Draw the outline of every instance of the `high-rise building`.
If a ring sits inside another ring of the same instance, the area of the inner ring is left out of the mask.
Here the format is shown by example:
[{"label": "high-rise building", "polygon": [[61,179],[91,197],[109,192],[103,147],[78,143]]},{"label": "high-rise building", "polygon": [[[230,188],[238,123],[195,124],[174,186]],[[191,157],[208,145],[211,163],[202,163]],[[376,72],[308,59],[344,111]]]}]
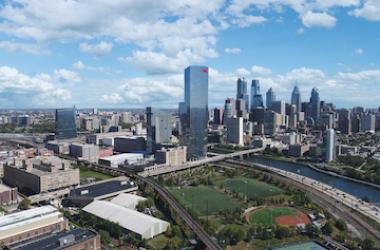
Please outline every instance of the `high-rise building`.
[{"label": "high-rise building", "polygon": [[322,130],[330,129],[334,129],[335,125],[335,113],[331,112],[323,112],[320,117]]},{"label": "high-rise building", "polygon": [[260,85],[259,80],[252,80],[251,89],[251,109],[257,108],[259,107],[263,107],[263,98],[261,94],[260,93]]},{"label": "high-rise building", "polygon": [[328,162],[334,161],[336,158],[336,137],[334,129],[328,129],[325,133],[325,161]]},{"label": "high-rise building", "polygon": [[218,125],[222,124],[223,116],[223,109],[219,108],[214,108],[213,111],[213,122],[214,124],[218,124]]},{"label": "high-rise building", "polygon": [[157,144],[169,142],[172,134],[172,125],[171,116],[169,112],[163,110],[155,109],[150,107],[146,107],[147,127],[147,153],[150,154],[154,153]]},{"label": "high-rise building", "polygon": [[246,107],[245,103],[246,104],[244,99],[237,99],[235,103],[235,105],[236,113],[237,117],[245,117],[246,113]]},{"label": "high-rise building", "polygon": [[272,107],[271,109],[277,113],[284,116],[286,115],[286,105],[285,101],[275,101],[272,103]]},{"label": "high-rise building", "polygon": [[338,128],[341,133],[344,134],[348,135],[351,134],[352,127],[351,122],[351,113],[349,110],[345,109],[339,109],[341,110],[337,110],[338,116]]},{"label": "high-rise building", "polygon": [[367,114],[363,114],[361,117],[361,130],[362,132],[375,131],[376,117],[374,114],[369,114],[369,113]]},{"label": "high-rise building", "polygon": [[293,89],[291,97],[291,104],[296,106],[297,112],[301,112],[302,111],[301,102],[301,96],[298,86],[296,85]]},{"label": "high-rise building", "polygon": [[243,133],[243,118],[241,117],[231,117],[233,118],[228,118],[226,122],[227,132],[227,142],[229,143],[236,144],[242,146],[244,146]]},{"label": "high-rise building", "polygon": [[271,109],[272,107],[273,102],[276,101],[276,96],[273,90],[272,89],[271,87],[266,93],[266,105],[268,109]]},{"label": "high-rise building", "polygon": [[237,81],[237,94],[236,99],[243,99],[245,102],[245,110],[248,111],[249,109],[249,97],[247,87],[247,81],[243,78],[239,78]]},{"label": "high-rise building", "polygon": [[313,88],[311,92],[310,103],[310,115],[313,119],[315,123],[319,120],[320,116],[320,100],[319,93],[317,88]]},{"label": "high-rise building", "polygon": [[227,98],[225,101],[223,117],[223,123],[225,123],[227,119],[236,115],[236,106],[235,108],[236,103],[234,99],[232,98]]},{"label": "high-rise building", "polygon": [[208,67],[204,66],[190,66],[185,69],[185,86],[184,90],[185,102],[187,112],[186,113],[182,128],[184,132],[181,139],[188,149],[188,158],[194,158],[205,157],[207,152],[208,115]]},{"label": "high-rise building", "polygon": [[61,109],[56,109],[55,123],[56,137],[58,139],[68,139],[77,137],[76,115],[76,110],[74,106],[73,108]]}]

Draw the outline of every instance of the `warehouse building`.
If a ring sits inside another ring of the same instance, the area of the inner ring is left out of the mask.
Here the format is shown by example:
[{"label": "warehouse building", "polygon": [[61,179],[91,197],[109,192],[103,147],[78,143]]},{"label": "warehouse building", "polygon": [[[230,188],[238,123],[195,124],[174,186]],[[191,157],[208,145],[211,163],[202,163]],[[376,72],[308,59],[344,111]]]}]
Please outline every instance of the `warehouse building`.
[{"label": "warehouse building", "polygon": [[134,210],[119,205],[112,202],[96,200],[83,208],[83,211],[87,212],[105,220],[113,222],[117,224],[121,227],[127,230],[135,233],[141,236],[142,239],[150,239],[160,234],[165,232],[170,224],[167,222]]},{"label": "warehouse building", "polygon": [[132,165],[136,163],[140,162],[144,160],[144,156],[143,154],[135,153],[124,153],[122,154],[114,155],[100,158],[98,162],[103,165],[115,168],[118,168],[119,165]]},{"label": "warehouse building", "polygon": [[47,156],[43,157],[41,156],[31,159],[13,158],[11,162],[7,162],[4,166],[4,183],[12,187],[18,187],[18,190],[23,193],[28,195],[57,190],[63,188],[78,185],[80,182],[79,169],[72,169],[70,161],[64,160],[54,156]]},{"label": "warehouse building", "polygon": [[62,213],[52,206],[48,205],[48,206],[39,207],[15,213],[10,214],[0,217],[0,245],[6,245],[13,244],[33,238],[39,237],[45,235],[55,232],[58,232],[69,229],[69,225],[67,220]]},{"label": "warehouse building", "polygon": [[135,210],[137,205],[141,202],[146,201],[146,198],[132,194],[130,194],[122,193],[112,199],[111,202],[118,205],[123,206],[123,207]]},{"label": "warehouse building", "polygon": [[11,245],[6,247],[7,250],[29,250],[33,249],[44,250],[101,250],[101,243],[99,234],[93,230],[87,229],[76,228],[69,231],[65,231],[61,232],[53,233],[46,236]]}]

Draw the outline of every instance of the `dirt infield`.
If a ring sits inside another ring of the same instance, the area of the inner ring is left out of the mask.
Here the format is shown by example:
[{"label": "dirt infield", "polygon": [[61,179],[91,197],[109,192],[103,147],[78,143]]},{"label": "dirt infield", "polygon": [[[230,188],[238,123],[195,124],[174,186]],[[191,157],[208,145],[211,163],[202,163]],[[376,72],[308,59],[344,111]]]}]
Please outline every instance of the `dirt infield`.
[{"label": "dirt infield", "polygon": [[298,215],[296,216],[289,215],[279,216],[275,218],[276,225],[277,224],[283,226],[292,227],[296,226],[299,224],[310,224],[311,222],[307,215],[302,212],[298,211]]}]

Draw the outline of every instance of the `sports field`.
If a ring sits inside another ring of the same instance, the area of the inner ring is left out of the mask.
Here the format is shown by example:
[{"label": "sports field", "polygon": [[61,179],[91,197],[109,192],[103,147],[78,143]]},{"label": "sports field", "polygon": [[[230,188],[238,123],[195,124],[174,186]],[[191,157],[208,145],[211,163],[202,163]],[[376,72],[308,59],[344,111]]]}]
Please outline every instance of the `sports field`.
[{"label": "sports field", "polygon": [[310,241],[308,242],[306,242],[298,244],[293,244],[286,246],[278,248],[275,248],[275,250],[327,250],[327,249],[314,242]]},{"label": "sports field", "polygon": [[228,179],[223,181],[222,182],[224,187],[228,190],[230,190],[243,194],[247,193],[247,196],[252,199],[253,198],[261,198],[273,196],[283,194],[285,193],[285,191],[273,185],[253,179],[241,177],[239,178]]},{"label": "sports field", "polygon": [[251,224],[259,224],[267,226],[271,225],[276,224],[284,226],[295,226],[299,224],[307,224],[311,222],[304,213],[293,208],[281,207],[276,207],[274,208],[264,208],[254,211],[251,215],[249,219]]},{"label": "sports field", "polygon": [[233,200],[224,194],[218,191],[211,187],[203,186],[197,186],[193,187],[173,187],[168,189],[171,194],[184,206],[189,209],[193,209],[202,215],[207,215],[207,206],[208,208],[208,213],[211,214],[218,212],[220,210],[232,209],[241,206],[238,202]]},{"label": "sports field", "polygon": [[97,172],[82,166],[79,166],[80,174],[80,179],[85,179],[91,177],[95,178],[96,181],[98,181],[113,178],[111,177],[113,176],[109,175],[99,172]]}]

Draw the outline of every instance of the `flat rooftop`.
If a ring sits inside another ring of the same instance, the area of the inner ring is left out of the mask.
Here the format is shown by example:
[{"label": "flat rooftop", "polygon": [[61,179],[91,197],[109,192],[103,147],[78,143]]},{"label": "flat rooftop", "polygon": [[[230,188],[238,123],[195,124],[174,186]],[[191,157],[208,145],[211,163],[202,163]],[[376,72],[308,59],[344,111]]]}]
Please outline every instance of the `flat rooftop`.
[{"label": "flat rooftop", "polygon": [[136,185],[127,178],[123,178],[123,179],[112,180],[104,182],[93,184],[71,190],[69,196],[91,197],[95,198],[96,197],[102,196],[113,193],[118,192],[132,188],[136,187]]},{"label": "flat rooftop", "polygon": [[[9,246],[8,248],[11,250],[28,250],[32,249],[45,250],[56,250],[65,249],[68,247],[86,240],[96,237],[97,234],[93,231],[87,229],[75,228],[77,229],[50,234],[47,236],[41,237]],[[69,239],[65,245],[60,243],[65,239]]]},{"label": "flat rooftop", "polygon": [[121,153],[123,154],[119,154],[105,157],[102,157],[99,159],[112,161],[115,160],[120,160],[133,158],[138,157],[143,157],[144,154],[140,153]]},{"label": "flat rooftop", "polygon": [[3,184],[0,184],[0,192],[4,192],[13,189]]}]

